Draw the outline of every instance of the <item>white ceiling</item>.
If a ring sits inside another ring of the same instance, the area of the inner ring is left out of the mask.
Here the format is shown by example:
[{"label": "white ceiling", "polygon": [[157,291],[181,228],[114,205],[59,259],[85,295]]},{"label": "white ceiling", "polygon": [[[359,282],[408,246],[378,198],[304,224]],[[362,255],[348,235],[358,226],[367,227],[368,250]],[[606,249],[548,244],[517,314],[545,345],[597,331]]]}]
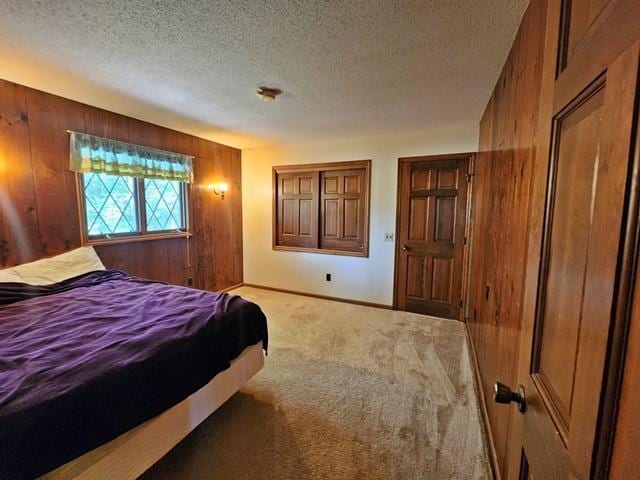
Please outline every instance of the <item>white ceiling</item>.
[{"label": "white ceiling", "polygon": [[[0,77],[69,98],[243,148],[276,143],[422,129],[440,125],[479,120],[505,59],[528,0],[200,0],[0,0]],[[275,103],[263,103],[253,94],[256,86],[280,87],[284,92]]]}]

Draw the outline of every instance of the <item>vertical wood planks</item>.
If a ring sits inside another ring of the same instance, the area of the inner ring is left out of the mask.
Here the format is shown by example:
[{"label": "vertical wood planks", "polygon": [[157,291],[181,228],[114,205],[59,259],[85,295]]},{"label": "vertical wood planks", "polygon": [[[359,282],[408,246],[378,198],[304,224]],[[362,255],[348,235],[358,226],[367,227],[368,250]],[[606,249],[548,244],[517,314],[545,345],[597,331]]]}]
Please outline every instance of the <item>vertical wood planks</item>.
[{"label": "vertical wood planks", "polygon": [[[67,129],[187,154],[194,156],[195,182],[190,187],[190,226],[194,237],[136,242],[96,246],[96,249],[107,267],[118,268],[135,275],[187,286],[189,277],[193,278],[193,287],[211,290],[225,288],[242,282],[241,154],[239,150],[155,125],[0,80],[0,269],[54,255],[79,246],[81,242],[76,175],[68,170],[69,140]],[[231,187],[224,200],[202,187],[208,184],[225,180]]]},{"label": "vertical wood planks", "polygon": [[24,87],[6,83],[0,91],[0,265],[13,265],[26,258],[32,258],[41,255],[40,242],[40,234],[38,228],[38,213],[36,209],[36,199],[32,166],[27,107]]},{"label": "vertical wood planks", "polygon": [[482,119],[480,127],[480,149],[475,167],[474,186],[474,235],[472,241],[473,254],[471,271],[469,333],[476,355],[482,381],[482,394],[485,398],[492,441],[493,454],[499,465],[499,474],[505,475],[506,460],[511,454],[510,432],[513,409],[497,406],[492,399],[493,382],[499,380],[512,386],[516,378],[527,241],[528,212],[538,119],[538,105],[542,83],[542,69],[544,45],[546,1],[533,1],[530,5],[524,17],[510,53]]}]

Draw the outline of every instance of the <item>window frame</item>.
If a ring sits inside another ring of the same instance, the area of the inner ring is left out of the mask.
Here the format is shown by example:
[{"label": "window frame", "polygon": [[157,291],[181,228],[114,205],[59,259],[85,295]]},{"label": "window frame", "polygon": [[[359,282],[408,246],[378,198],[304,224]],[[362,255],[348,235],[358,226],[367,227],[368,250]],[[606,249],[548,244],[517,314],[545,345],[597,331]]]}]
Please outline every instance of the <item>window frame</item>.
[{"label": "window frame", "polygon": [[182,213],[185,227],[183,229],[150,231],[147,230],[146,202],[144,183],[145,177],[134,177],[134,194],[137,220],[139,231],[106,235],[89,235],[87,221],[86,200],[84,184],[84,173],[76,173],[76,186],[81,233],[81,245],[101,245],[176,238],[186,238],[192,235],[190,227],[190,185],[186,182],[181,182],[182,208]]},{"label": "window frame", "polygon": [[[291,251],[369,258],[371,183],[371,160],[358,160],[354,161],[330,162],[319,163],[272,166],[272,250],[277,251]],[[363,221],[363,232],[362,247],[361,251],[322,248],[320,239],[323,216],[321,205],[321,187],[318,182],[317,198],[315,200],[317,211],[315,217],[317,221],[315,232],[317,239],[317,247],[309,247],[285,245],[279,244],[278,231],[278,223],[280,219],[278,215],[278,180],[280,174],[301,173],[313,173],[320,178],[323,172],[340,171],[348,171],[350,170],[364,170],[364,183],[361,195],[364,210]]]}]

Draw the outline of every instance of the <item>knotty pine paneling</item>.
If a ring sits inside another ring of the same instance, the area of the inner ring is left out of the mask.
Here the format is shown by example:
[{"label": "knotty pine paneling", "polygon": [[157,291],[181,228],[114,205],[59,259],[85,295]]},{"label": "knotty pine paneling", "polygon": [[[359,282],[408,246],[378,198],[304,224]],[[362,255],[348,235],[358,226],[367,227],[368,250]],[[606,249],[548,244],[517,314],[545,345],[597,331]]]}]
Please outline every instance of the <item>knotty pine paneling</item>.
[{"label": "knotty pine paneling", "polygon": [[[191,276],[195,287],[210,290],[219,290],[242,282],[242,239],[241,160],[239,150],[162,127],[69,100],[9,82],[0,79],[0,269],[61,253],[80,246],[80,231],[75,174],[68,170],[69,146],[68,129],[195,156],[195,182],[190,189],[190,223],[193,236],[189,239],[168,239],[97,246],[96,249],[107,267],[118,268],[136,275],[186,286]],[[219,181],[230,183],[230,189],[223,200],[202,186]]]},{"label": "knotty pine paneling", "polygon": [[497,461],[499,473],[504,474],[505,459],[510,455],[509,448],[515,448],[510,441],[511,416],[516,409],[496,404],[492,401],[493,385],[496,379],[513,387],[516,380],[527,239],[528,208],[538,122],[538,107],[542,83],[542,68],[544,48],[546,1],[533,0],[526,11],[510,53],[482,118],[480,128],[480,149],[475,166],[474,185],[474,204],[470,296],[469,333],[476,355],[492,439],[492,453]]}]

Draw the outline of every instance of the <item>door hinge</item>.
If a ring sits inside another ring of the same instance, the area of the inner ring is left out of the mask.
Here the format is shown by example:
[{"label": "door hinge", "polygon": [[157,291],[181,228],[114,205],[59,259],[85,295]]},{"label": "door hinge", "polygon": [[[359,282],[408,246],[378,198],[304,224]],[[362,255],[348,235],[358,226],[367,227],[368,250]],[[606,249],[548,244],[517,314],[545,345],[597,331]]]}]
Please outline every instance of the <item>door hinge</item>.
[{"label": "door hinge", "polygon": [[472,179],[473,174],[469,173],[466,174],[466,179],[468,183],[470,183]]}]

